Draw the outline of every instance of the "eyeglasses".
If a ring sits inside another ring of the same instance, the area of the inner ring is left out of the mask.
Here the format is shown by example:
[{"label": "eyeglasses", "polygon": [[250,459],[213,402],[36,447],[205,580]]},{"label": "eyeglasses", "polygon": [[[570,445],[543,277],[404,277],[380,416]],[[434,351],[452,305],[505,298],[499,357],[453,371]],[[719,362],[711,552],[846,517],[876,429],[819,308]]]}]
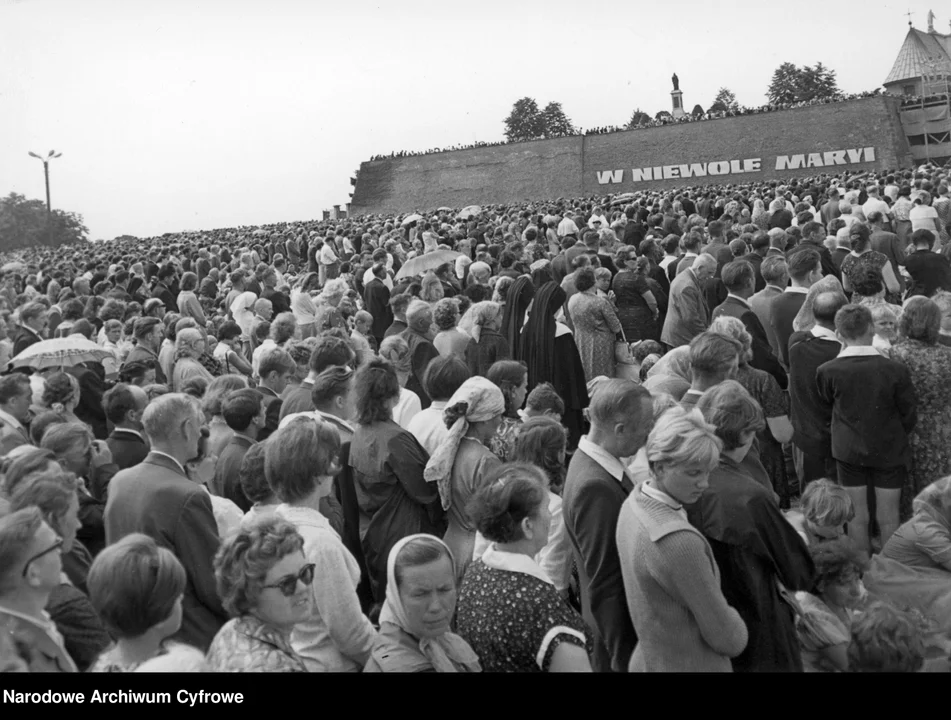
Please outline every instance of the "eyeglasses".
[{"label": "eyeglasses", "polygon": [[274,584],[267,585],[263,585],[262,588],[273,588],[277,589],[286,597],[292,597],[296,591],[298,580],[305,586],[310,586],[314,580],[315,570],[315,564],[307,564],[295,575],[290,575],[286,576]]},{"label": "eyeglasses", "polygon": [[37,560],[53,552],[61,550],[64,543],[63,539],[60,538],[50,547],[37,554],[26,561],[26,562],[21,576],[25,578],[30,565]]}]

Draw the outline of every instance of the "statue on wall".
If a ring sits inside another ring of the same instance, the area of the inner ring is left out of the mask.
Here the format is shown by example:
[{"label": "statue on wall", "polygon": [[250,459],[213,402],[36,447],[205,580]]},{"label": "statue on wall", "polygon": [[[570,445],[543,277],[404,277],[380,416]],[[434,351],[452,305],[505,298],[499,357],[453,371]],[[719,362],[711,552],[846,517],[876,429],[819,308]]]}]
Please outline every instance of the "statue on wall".
[{"label": "statue on wall", "polygon": [[928,29],[928,33],[935,33],[934,26],[935,15],[930,9],[927,17]]},{"label": "statue on wall", "polygon": [[675,72],[672,77],[672,80],[674,91],[679,91],[679,79]]}]

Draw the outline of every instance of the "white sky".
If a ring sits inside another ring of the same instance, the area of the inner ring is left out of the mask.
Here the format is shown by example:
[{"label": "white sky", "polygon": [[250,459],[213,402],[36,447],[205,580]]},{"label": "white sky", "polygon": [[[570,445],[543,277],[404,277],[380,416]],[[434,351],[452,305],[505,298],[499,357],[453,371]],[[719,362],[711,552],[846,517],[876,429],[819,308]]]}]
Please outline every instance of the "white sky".
[{"label": "white sky", "polygon": [[868,2],[849,12],[824,0],[801,0],[795,3],[736,0],[605,1],[402,0],[398,2],[281,0],[0,0],[0,197],[12,191],[44,200],[42,165],[26,153],[63,152],[51,165],[52,205],[83,214],[92,239],[317,218],[323,209],[348,202],[350,174],[373,154],[503,139],[503,120],[516,100],[528,94],[540,104],[558,100],[577,126],[624,125],[637,105],[651,114],[670,107],[671,74],[677,72],[686,107],[709,106],[720,85],[731,88],[742,105],[762,105],[772,72],[782,61],[811,65],[819,61],[835,70],[844,93],[875,89],[885,80],[908,28],[904,13],[910,8],[915,27],[924,30],[930,4],[937,10],[936,30],[949,33],[950,13],[933,0],[907,0],[904,4]]}]

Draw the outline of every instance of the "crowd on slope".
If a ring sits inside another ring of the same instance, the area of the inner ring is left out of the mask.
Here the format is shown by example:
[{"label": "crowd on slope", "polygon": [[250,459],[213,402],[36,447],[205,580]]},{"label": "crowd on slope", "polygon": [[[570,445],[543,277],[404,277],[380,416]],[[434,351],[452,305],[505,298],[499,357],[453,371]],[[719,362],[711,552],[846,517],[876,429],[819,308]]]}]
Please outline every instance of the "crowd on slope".
[{"label": "crowd on slope", "polygon": [[[947,671],[951,620],[951,203],[945,172],[930,166],[911,172],[826,175],[776,182],[637,192],[633,196],[532,202],[426,213],[287,223],[22,251],[4,257],[0,294],[0,457],[0,665],[34,671],[618,671]],[[28,359],[63,352],[53,368]]]}]

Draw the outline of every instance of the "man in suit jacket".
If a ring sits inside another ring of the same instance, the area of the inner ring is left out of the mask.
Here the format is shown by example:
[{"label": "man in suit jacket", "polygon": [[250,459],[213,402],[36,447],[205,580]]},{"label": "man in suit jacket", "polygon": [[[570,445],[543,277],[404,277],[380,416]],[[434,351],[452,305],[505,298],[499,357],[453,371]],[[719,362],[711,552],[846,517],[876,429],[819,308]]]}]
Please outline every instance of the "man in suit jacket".
[{"label": "man in suit jacket", "polygon": [[789,381],[790,419],[793,426],[793,456],[801,487],[816,479],[837,477],[831,447],[831,408],[821,401],[816,381],[816,375],[819,367],[838,356],[842,346],[835,333],[835,314],[848,303],[845,296],[835,291],[817,295],[813,308],[816,324],[811,330],[794,332],[789,341]]},{"label": "man in suit jacket", "polygon": [[816,378],[820,399],[831,412],[831,445],[839,483],[846,488],[855,508],[855,516],[849,527],[849,536],[866,554],[870,549],[867,495],[869,488],[875,488],[876,516],[883,546],[899,525],[899,501],[911,456],[909,437],[917,421],[917,397],[908,366],[882,356],[873,346],[874,326],[871,312],[866,306],[846,305],[835,315],[836,334],[845,346],[836,358],[819,367]]},{"label": "man in suit jacket", "polygon": [[162,300],[167,310],[171,312],[178,312],[177,299],[176,295],[172,291],[170,285],[174,281],[176,272],[173,266],[169,264],[160,269],[158,275],[158,279],[153,287],[151,296]]},{"label": "man in suit jacket", "polygon": [[11,374],[0,377],[0,456],[6,456],[10,451],[19,446],[32,444],[27,428],[31,418],[30,413],[30,406],[32,402],[32,389],[29,377],[22,373],[16,372]]},{"label": "man in suit jacket", "polygon": [[416,393],[420,399],[422,409],[428,408],[432,402],[425,390],[423,384],[423,376],[431,360],[439,356],[439,352],[434,347],[430,333],[430,328],[432,324],[432,311],[428,303],[420,300],[414,300],[409,305],[406,316],[408,327],[401,335],[408,344],[412,360],[412,373],[406,384],[406,389]]},{"label": "man in suit jacket", "polygon": [[77,417],[90,426],[96,439],[105,441],[108,436],[108,429],[106,417],[102,402],[105,388],[104,370],[101,363],[90,363],[86,365],[77,365],[66,368],[66,372],[72,375],[77,379],[80,389],[80,400],[74,412]]},{"label": "man in suit jacket", "polygon": [[258,370],[260,381],[256,389],[263,401],[265,410],[265,425],[258,433],[258,440],[263,441],[276,431],[279,425],[283,401],[281,396],[288,384],[289,380],[296,372],[297,366],[290,354],[282,348],[274,348],[264,352],[260,359]]},{"label": "man in suit jacket", "polygon": [[772,300],[783,293],[788,283],[788,274],[787,263],[784,257],[772,257],[764,260],[761,269],[766,285],[764,289],[754,294],[749,300],[750,306],[764,328],[771,348],[777,358],[781,357],[780,348],[771,324],[770,313]]},{"label": "man in suit jacket", "polygon": [[723,270],[721,279],[729,294],[724,302],[715,308],[712,314],[713,319],[722,316],[730,316],[741,320],[752,338],[752,351],[753,355],[750,365],[755,368],[769,373],[776,379],[781,388],[785,389],[787,384],[787,375],[781,364],[772,350],[765,329],[749,303],[755,289],[755,276],[752,266],[744,260],[737,260],[726,265]]},{"label": "man in suit jacket", "polygon": [[[826,232],[822,225],[814,221],[809,221],[802,226],[802,237],[800,243],[790,252],[796,252],[805,247],[812,247],[819,253],[821,268],[823,276],[831,275],[840,279],[840,272],[834,261],[830,252],[824,243]],[[896,275],[899,272],[896,267]]]},{"label": "man in suit jacket", "polygon": [[164,339],[165,327],[162,321],[153,317],[141,317],[135,320],[133,328],[133,335],[136,340],[136,344],[129,353],[124,364],[129,364],[139,361],[150,361],[154,364],[155,372],[155,382],[159,384],[166,384],[167,380],[158,357],[158,352]]},{"label": "man in suit jacket", "polygon": [[790,256],[786,262],[792,285],[786,288],[782,294],[774,298],[770,306],[770,322],[780,349],[782,362],[787,369],[789,365],[788,354],[789,339],[793,332],[793,323],[803,304],[810,287],[822,278],[822,274],[819,253],[813,248],[805,247]]},{"label": "man in suit jacket", "polygon": [[131,533],[140,532],[153,538],[158,544],[171,550],[185,567],[187,580],[184,594],[182,627],[175,639],[205,651],[227,617],[217,593],[213,563],[220,542],[210,496],[205,489],[188,477],[185,464],[199,457],[202,451],[204,417],[197,399],[183,394],[167,394],[156,399],[147,408],[143,417],[144,428],[152,443],[152,449],[143,463],[117,473],[111,484],[105,512],[106,539],[109,545]]},{"label": "man in suit jacket", "polygon": [[104,394],[103,401],[107,419],[114,425],[114,429],[106,441],[114,462],[120,471],[139,464],[147,457],[150,448],[149,441],[143,436],[141,419],[149,400],[144,390],[137,386],[120,383]]},{"label": "man in suit jacket", "polygon": [[15,357],[30,346],[43,340],[42,333],[48,323],[48,313],[45,306],[38,302],[32,302],[23,306],[20,310],[19,319],[20,325],[14,337],[11,357]]},{"label": "man in suit jacket", "polygon": [[697,335],[708,328],[710,320],[710,313],[703,293],[703,283],[712,278],[716,269],[716,261],[712,256],[704,254],[698,257],[693,265],[677,276],[671,286],[667,312],[664,323],[661,338],[664,343],[673,348],[688,344]]},{"label": "man in suit jacket", "polygon": [[715,276],[719,278],[723,267],[733,260],[733,255],[723,235],[724,230],[722,221],[714,221],[709,224],[708,229],[710,237],[710,242],[703,248],[701,252],[712,256],[717,260],[717,268]]},{"label": "man in suit jacket", "polygon": [[701,238],[696,234],[690,233],[683,236],[682,241],[684,249],[684,253],[683,257],[673,264],[676,268],[673,275],[669,275],[672,284],[675,277],[678,276],[689,268],[693,266],[694,262],[700,254],[702,243]]},{"label": "man in suit jacket", "polygon": [[769,238],[767,234],[763,232],[759,232],[753,238],[751,242],[751,251],[739,258],[748,262],[753,266],[756,279],[756,292],[762,291],[765,288],[766,282],[762,275],[762,265],[765,259],[769,246]]},{"label": "man in suit jacket", "polygon": [[909,296],[920,295],[931,298],[938,290],[951,291],[951,263],[946,256],[932,251],[935,237],[932,231],[925,229],[919,229],[912,234],[911,238],[916,250],[905,258],[905,266],[912,279],[912,283],[909,289]]},{"label": "man in suit jacket", "polygon": [[265,425],[265,406],[259,393],[252,389],[246,388],[230,392],[222,404],[222,414],[225,421],[234,433],[219,455],[210,489],[215,495],[232,501],[244,512],[248,512],[252,505],[240,485],[240,470],[242,461],[246,453],[257,440],[258,435]]},{"label": "man in suit jacket", "polygon": [[377,340],[377,345],[381,344],[387,330],[392,322],[393,316],[389,303],[390,299],[390,292],[384,283],[386,272],[385,263],[379,262],[372,267],[373,278],[366,286],[364,292],[364,307],[373,317],[371,332],[372,336]]},{"label": "man in suit jacket", "polygon": [[592,668],[599,672],[625,672],[637,640],[627,606],[621,566],[616,541],[616,527],[621,507],[634,486],[620,459],[637,453],[645,442],[653,423],[650,393],[629,380],[611,379],[598,386],[589,405],[591,428],[587,436],[582,437],[569,466],[564,491],[563,515],[567,532],[574,551],[580,580],[583,617],[593,634]]}]

